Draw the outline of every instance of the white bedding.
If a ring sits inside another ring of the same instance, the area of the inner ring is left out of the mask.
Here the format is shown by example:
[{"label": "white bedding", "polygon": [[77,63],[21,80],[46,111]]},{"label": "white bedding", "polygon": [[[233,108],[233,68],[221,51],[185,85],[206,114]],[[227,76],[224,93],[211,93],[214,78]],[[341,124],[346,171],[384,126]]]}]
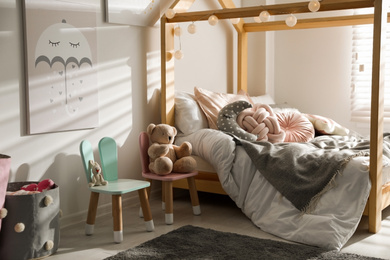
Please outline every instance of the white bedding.
[{"label": "white bedding", "polygon": [[190,141],[193,147],[193,154],[207,160],[216,170],[224,189],[243,212],[247,216],[262,230],[288,240],[321,247],[340,250],[355,231],[364,210],[371,187],[368,172],[368,157],[357,157],[350,161],[342,173],[336,177],[336,187],[325,193],[312,214],[303,214],[298,210],[273,187],[256,169],[249,157],[241,146],[236,146],[231,137],[219,131],[210,129],[202,129],[186,136],[178,136],[175,143],[179,145],[184,141]]}]

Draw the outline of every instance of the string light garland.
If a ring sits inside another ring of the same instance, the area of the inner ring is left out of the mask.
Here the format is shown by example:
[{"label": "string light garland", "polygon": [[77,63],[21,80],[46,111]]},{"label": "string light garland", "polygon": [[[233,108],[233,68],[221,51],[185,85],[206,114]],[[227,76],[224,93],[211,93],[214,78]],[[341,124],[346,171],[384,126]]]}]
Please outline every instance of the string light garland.
[{"label": "string light garland", "polygon": [[169,61],[171,60],[173,56],[172,52],[167,51],[169,52],[166,53],[166,60]]},{"label": "string light garland", "polygon": [[168,9],[165,13],[165,14],[168,19],[172,19],[175,15],[177,13],[172,9]]},{"label": "string light garland", "polygon": [[196,26],[193,21],[189,26],[188,24],[187,31],[191,34],[195,34],[196,32]]},{"label": "string light garland", "polygon": [[269,12],[265,10],[266,11],[262,11],[259,15],[259,19],[260,17],[261,22],[266,22],[270,20],[270,16]]},{"label": "string light garland", "polygon": [[174,34],[177,36],[181,36],[182,34],[182,32],[180,26],[176,27],[174,30]]},{"label": "string light garland", "polygon": [[320,8],[320,4],[318,0],[313,0],[311,1],[310,1],[308,5],[308,9],[312,12],[317,12]]},{"label": "string light garland", "polygon": [[[265,10],[261,12],[258,17],[254,17],[255,22],[259,23],[264,22],[266,22],[270,20],[270,15],[268,11],[266,10]],[[317,0],[311,0],[308,4],[308,9],[312,12],[317,12],[320,8],[321,3]],[[291,14],[285,19],[286,26],[293,27],[297,24],[297,19],[295,15]]]},{"label": "string light garland", "polygon": [[[177,60],[181,60],[184,56],[183,52],[181,50],[181,39],[182,31],[179,25],[174,30],[174,35],[179,37],[179,50],[175,51],[173,56],[171,52],[167,52],[167,59],[170,60],[174,56]],[[263,10],[258,16],[253,18],[256,23],[269,22],[271,15],[267,10]],[[308,4],[308,9],[312,12],[317,12],[320,8],[321,4],[320,4],[319,0],[311,0]],[[297,23],[297,19],[295,15],[290,13],[285,20],[286,25],[290,27],[294,27]],[[216,26],[219,20],[217,16],[212,13],[208,18],[208,23],[212,26]],[[188,25],[187,29],[188,33],[192,34],[196,34],[196,26],[194,22]],[[172,9],[168,9],[165,14],[168,19],[172,19],[177,13]],[[231,24],[237,24],[240,22],[241,18],[230,18]]]},{"label": "string light garland", "polygon": [[183,52],[181,50],[177,50],[176,52],[175,50],[174,56],[177,60],[181,60],[184,56]]},{"label": "string light garland", "polygon": [[177,26],[174,30],[174,35],[178,37],[179,39],[179,50],[178,50],[174,52],[174,56],[177,60],[181,60],[184,56],[184,55],[181,49],[182,49],[181,46],[181,39],[182,31],[180,27],[181,26]]},{"label": "string light garland", "polygon": [[208,19],[209,24],[213,26],[214,26],[218,23],[218,19],[217,16],[213,15],[211,15]]},{"label": "string light garland", "polygon": [[286,25],[290,27],[294,27],[295,26],[297,22],[297,18],[292,14],[290,14],[286,19],[285,21]]}]

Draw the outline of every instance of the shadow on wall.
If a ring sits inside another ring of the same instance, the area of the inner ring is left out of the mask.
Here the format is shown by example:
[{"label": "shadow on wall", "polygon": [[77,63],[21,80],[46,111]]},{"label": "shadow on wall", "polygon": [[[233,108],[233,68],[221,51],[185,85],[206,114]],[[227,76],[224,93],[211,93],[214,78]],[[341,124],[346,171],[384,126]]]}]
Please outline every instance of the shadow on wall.
[{"label": "shadow on wall", "polygon": [[[30,165],[26,163],[22,164],[21,164],[14,175],[15,177],[15,182],[22,182],[28,180],[28,178],[30,170]],[[12,171],[10,171],[10,179],[13,174],[12,175]]]},{"label": "shadow on wall", "polygon": [[[67,155],[63,153],[60,153],[55,156],[54,161],[49,167],[40,179],[52,179],[59,187],[61,205],[60,206],[63,212],[80,212],[86,210],[89,200],[89,193],[88,186],[80,155]],[[94,154],[95,158],[99,158],[97,154]],[[67,201],[67,205],[63,203]]]}]

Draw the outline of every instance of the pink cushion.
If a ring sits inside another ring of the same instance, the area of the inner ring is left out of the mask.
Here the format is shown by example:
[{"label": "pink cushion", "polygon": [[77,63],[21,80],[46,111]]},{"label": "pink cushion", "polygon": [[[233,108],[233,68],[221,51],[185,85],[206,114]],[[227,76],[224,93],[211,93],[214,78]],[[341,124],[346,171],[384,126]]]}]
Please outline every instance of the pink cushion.
[{"label": "pink cushion", "polygon": [[218,129],[217,122],[218,114],[221,109],[227,105],[236,101],[243,100],[247,101],[251,103],[249,97],[245,92],[246,91],[241,91],[237,94],[229,94],[213,92],[208,90],[196,87],[194,89],[194,94],[198,103],[205,115],[207,119],[209,127],[213,129]]},{"label": "pink cushion", "polygon": [[284,142],[307,142],[314,138],[315,131],[313,126],[311,122],[304,116],[300,112],[292,111],[287,111],[281,112],[276,113],[281,129],[285,131],[286,136],[285,137]]}]

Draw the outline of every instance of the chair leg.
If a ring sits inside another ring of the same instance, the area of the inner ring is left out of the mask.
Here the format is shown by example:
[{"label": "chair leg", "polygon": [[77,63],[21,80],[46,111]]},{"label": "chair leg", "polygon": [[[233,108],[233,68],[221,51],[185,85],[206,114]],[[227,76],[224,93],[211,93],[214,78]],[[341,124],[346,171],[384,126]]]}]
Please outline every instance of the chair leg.
[{"label": "chair leg", "polygon": [[166,224],[173,224],[173,188],[172,181],[164,181],[163,184],[164,184],[165,200],[165,220]]},{"label": "chair leg", "polygon": [[194,177],[188,177],[187,180],[189,188],[190,194],[193,210],[193,214],[196,215],[200,215],[201,213],[200,205],[197,191]]},{"label": "chair leg", "polygon": [[165,211],[166,209],[166,188],[165,181],[162,181],[161,190],[162,188],[162,210]]},{"label": "chair leg", "polygon": [[94,231],[94,228],[97,210],[98,203],[99,197],[99,193],[93,192],[91,192],[87,218],[86,223],[85,230],[85,234],[88,235],[92,235]]},{"label": "chair leg", "polygon": [[112,195],[112,209],[113,221],[114,241],[116,243],[121,243],[123,240],[123,233],[122,229],[123,225],[122,216],[122,199],[121,195]]},{"label": "chair leg", "polygon": [[[148,181],[150,184],[150,186],[146,188],[147,194],[147,198],[150,198],[152,183],[152,179],[146,179],[145,177],[145,181]],[[140,206],[139,213],[139,217],[142,218],[144,217],[143,212],[142,206],[141,208]]]},{"label": "chair leg", "polygon": [[147,189],[145,188],[143,189],[138,190],[140,202],[146,226],[146,230],[149,231],[153,231],[154,229],[154,224],[151,211],[149,202],[148,198]]}]

